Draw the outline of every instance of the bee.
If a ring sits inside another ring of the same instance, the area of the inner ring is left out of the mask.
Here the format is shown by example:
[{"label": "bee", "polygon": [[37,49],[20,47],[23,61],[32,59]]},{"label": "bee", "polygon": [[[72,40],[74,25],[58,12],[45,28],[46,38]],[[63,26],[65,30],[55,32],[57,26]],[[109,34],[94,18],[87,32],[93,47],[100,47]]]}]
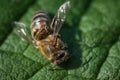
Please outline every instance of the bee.
[{"label": "bee", "polygon": [[57,65],[65,61],[69,58],[69,54],[67,50],[67,46],[61,39],[61,37],[59,33],[63,23],[64,23],[64,22],[66,18],[66,16],[70,8],[70,1],[68,1],[66,2],[60,6],[56,14],[52,20],[51,22],[51,20],[47,12],[46,12],[42,10],[40,10],[36,12],[34,17],[33,18],[31,25],[31,29],[32,39],[30,36],[25,27],[25,23],[15,22],[16,27],[17,26],[16,30],[19,36],[21,36],[21,38],[31,44],[35,47],[40,50],[42,54],[48,58],[53,64]]}]

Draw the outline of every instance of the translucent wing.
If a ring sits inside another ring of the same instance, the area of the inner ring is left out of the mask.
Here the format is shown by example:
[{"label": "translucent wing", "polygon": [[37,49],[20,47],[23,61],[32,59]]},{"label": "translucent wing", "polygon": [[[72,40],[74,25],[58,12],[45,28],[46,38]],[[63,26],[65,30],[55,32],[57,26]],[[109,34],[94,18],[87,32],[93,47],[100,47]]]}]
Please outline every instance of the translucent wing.
[{"label": "translucent wing", "polygon": [[17,34],[18,35],[19,35],[22,39],[23,40],[29,43],[30,44],[31,44],[35,47],[37,48],[37,44],[36,46],[35,42],[30,36],[27,31],[24,23],[16,22],[14,22],[14,23],[16,27],[15,26],[15,31]]},{"label": "translucent wing", "polygon": [[62,25],[66,18],[66,16],[70,8],[70,1],[68,1],[66,2],[60,6],[57,12],[57,13],[53,19],[51,25],[52,30],[53,28],[53,34],[58,34],[62,26]]}]

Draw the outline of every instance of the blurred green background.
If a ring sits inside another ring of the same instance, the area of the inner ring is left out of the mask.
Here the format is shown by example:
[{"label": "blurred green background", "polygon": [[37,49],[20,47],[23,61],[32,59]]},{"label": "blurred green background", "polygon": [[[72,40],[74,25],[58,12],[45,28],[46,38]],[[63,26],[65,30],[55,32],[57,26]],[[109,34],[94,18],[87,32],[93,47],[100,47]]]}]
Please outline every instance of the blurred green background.
[{"label": "blurred green background", "polygon": [[41,9],[46,11],[53,17],[55,14],[60,5],[64,3],[67,0],[24,0],[26,1],[20,0],[0,0],[0,80],[120,80],[120,62],[119,64],[120,56],[120,37],[119,39],[120,31],[120,0],[70,0],[71,4],[71,8],[69,13],[60,33],[63,41],[68,44],[69,52],[72,55],[70,59],[66,62],[58,66],[54,66],[36,49],[32,46],[21,40],[20,37],[15,34],[13,22],[15,21],[19,21],[24,23],[27,25],[27,29],[29,30],[32,19],[33,16],[36,11]]}]

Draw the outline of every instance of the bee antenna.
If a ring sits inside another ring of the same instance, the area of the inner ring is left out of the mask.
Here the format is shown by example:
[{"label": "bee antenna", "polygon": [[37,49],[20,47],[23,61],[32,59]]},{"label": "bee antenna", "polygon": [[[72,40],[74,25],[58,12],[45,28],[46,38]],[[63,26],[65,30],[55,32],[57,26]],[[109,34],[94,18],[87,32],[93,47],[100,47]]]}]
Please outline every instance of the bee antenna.
[{"label": "bee antenna", "polygon": [[55,68],[52,67],[52,68],[47,69],[51,71],[58,70],[63,70],[65,69]]},{"label": "bee antenna", "polygon": [[53,65],[52,63],[52,66],[48,68],[48,71],[52,71],[59,70],[65,70],[58,67],[56,66],[58,65]]}]

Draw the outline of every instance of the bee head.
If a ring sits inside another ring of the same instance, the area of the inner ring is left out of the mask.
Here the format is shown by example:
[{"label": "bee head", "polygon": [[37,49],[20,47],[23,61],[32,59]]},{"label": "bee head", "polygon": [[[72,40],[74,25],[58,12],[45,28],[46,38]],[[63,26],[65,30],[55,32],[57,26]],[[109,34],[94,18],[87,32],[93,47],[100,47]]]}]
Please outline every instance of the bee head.
[{"label": "bee head", "polygon": [[54,56],[52,60],[51,60],[53,64],[57,65],[65,61],[69,58],[68,52],[65,50],[59,50],[61,51],[57,51],[57,52]]}]

